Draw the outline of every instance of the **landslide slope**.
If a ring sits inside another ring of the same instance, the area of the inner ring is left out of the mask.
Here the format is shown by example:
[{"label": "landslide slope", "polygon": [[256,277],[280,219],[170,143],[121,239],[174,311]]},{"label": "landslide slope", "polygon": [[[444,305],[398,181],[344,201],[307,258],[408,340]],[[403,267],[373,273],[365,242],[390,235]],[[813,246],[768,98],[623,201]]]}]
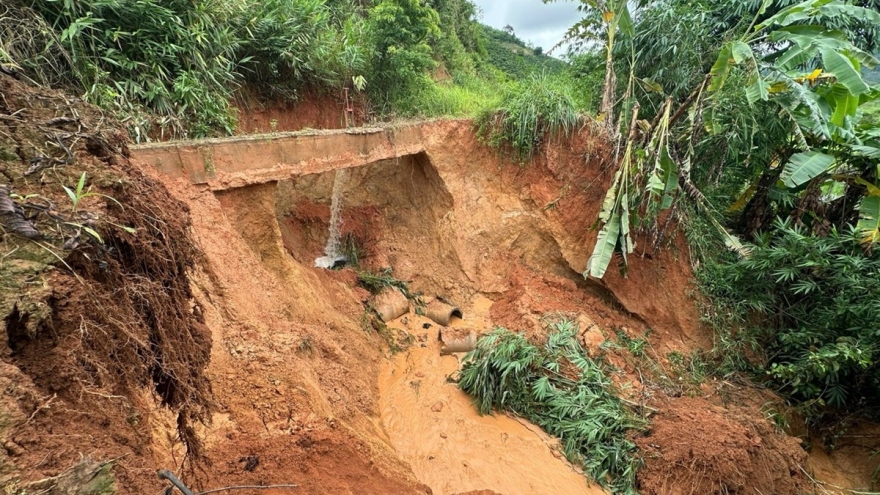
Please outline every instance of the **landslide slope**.
[{"label": "landslide slope", "polygon": [[[411,313],[386,329],[370,322],[370,293],[359,287],[354,270],[326,271],[312,267],[327,238],[334,172],[220,191],[163,176],[129,158],[125,141],[109,118],[60,93],[31,89],[4,77],[0,115],[2,247],[3,292],[0,301],[8,341],[0,361],[3,483],[15,487],[64,474],[83,457],[111,463],[119,494],[156,493],[165,485],[155,478],[155,469],[172,469],[197,490],[234,485],[298,484],[297,493],[451,493],[475,490],[461,480],[490,479],[466,474],[470,466],[501,465],[491,458],[453,464],[446,455],[443,473],[430,472],[430,457],[411,459],[398,430],[383,422],[383,410],[395,404],[380,404],[379,383],[404,383],[418,394],[410,381],[387,377],[398,366],[417,377],[404,358],[390,360],[390,347],[417,345],[422,356],[437,334]],[[467,121],[438,121],[421,126],[426,152],[351,169],[342,188],[343,235],[361,252],[360,270],[377,272],[388,267],[414,291],[456,303],[468,315],[481,314],[479,331],[502,325],[541,340],[548,322],[564,318],[578,321],[586,347],[615,366],[630,401],[655,409],[653,430],[637,440],[647,460],[640,478],[644,493],[729,493],[755,487],[764,493],[797,494],[807,486],[800,468],[807,456],[796,440],[776,430],[760,409],[767,398],[728,384],[678,385],[669,352],[687,355],[712,341],[695,306],[687,250],[673,225],[657,250],[653,238],[642,237],[626,278],[614,272],[602,282],[585,281],[580,274],[597,235],[591,229],[612,174],[611,151],[603,136],[585,127],[571,140],[553,143],[532,163],[519,167],[477,141]],[[62,186],[74,189],[84,171],[93,194],[74,206]],[[645,361],[625,349],[627,340],[647,338]],[[425,405],[397,390],[385,397],[403,397],[401,404]],[[467,456],[505,450],[470,448]],[[432,387],[454,387],[431,375]],[[682,427],[701,434],[681,438]],[[478,487],[502,493],[498,485]]]}]

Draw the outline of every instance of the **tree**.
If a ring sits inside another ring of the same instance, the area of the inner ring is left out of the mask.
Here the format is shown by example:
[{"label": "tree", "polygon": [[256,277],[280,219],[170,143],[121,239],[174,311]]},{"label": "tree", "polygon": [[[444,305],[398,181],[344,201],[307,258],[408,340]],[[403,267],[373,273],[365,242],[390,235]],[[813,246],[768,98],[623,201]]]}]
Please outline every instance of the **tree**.
[{"label": "tree", "polygon": [[[792,187],[799,187],[822,174],[828,174],[839,161],[821,150],[831,148],[848,155],[870,157],[879,151],[873,143],[877,136],[856,127],[859,105],[878,96],[864,80],[859,69],[862,65],[877,66],[877,59],[857,47],[839,32],[819,23],[819,19],[845,17],[867,19],[880,24],[880,14],[836,0],[809,0],[780,10],[774,15],[758,22],[766,12],[761,8],[743,25],[736,39],[721,43],[714,65],[682,102],[671,96],[664,102],[640,143],[628,142],[617,174],[600,216],[602,227],[587,273],[598,278],[603,275],[617,246],[624,256],[633,249],[629,226],[649,220],[660,210],[671,206],[680,183],[700,206],[708,211],[712,208],[690,179],[695,138],[703,127],[715,132],[716,114],[731,111],[715,105],[726,98],[725,87],[729,77],[735,77],[739,84],[730,91],[742,95],[747,108],[758,109],[770,104],[784,118],[790,135],[773,147],[773,152],[787,164],[782,178]],[[874,200],[862,201],[864,238],[871,243],[880,238],[872,228],[880,214],[872,211]],[[724,231],[732,248],[744,253],[747,249],[738,239]],[[849,181],[865,181],[870,178],[848,173],[843,179]],[[686,115],[688,119],[683,130],[672,132]],[[631,69],[628,87],[633,88],[635,77]],[[633,102],[633,127],[639,102]],[[859,160],[847,160],[850,167]],[[636,150],[639,145],[645,145],[644,151]],[[768,159],[765,170],[772,170]]]},{"label": "tree", "polygon": [[424,4],[423,0],[383,0],[369,10],[369,25],[375,48],[374,73],[371,79],[377,83],[370,86],[380,92],[377,96],[380,102],[385,104],[416,93],[424,86],[426,79],[426,71],[435,65],[429,41],[440,34],[438,25],[439,17],[435,10]]},{"label": "tree", "polygon": [[[614,48],[618,30],[632,37],[633,31],[633,24],[627,0],[580,0],[579,10],[585,13],[585,17],[568,30],[566,38],[575,40],[598,39],[597,33],[603,32],[606,56],[606,68],[602,99],[599,111],[600,118],[604,120],[607,129],[611,132],[615,132],[614,108],[617,79],[614,67]],[[544,0],[545,4],[558,0]]]},{"label": "tree", "polygon": [[[866,408],[880,389],[880,344],[876,331],[880,293],[877,274],[880,237],[880,130],[863,117],[880,98],[880,89],[866,81],[865,74],[880,63],[871,52],[872,32],[880,23],[878,10],[838,0],[734,2],[723,0],[650,2],[640,11],[632,39],[625,35],[618,55],[629,53],[629,62],[618,60],[617,71],[628,75],[621,113],[632,107],[630,125],[621,143],[622,157],[599,216],[601,228],[585,276],[602,277],[617,250],[625,257],[634,250],[631,230],[652,226],[658,212],[690,199],[698,213],[688,221],[710,224],[737,256],[724,256],[719,250],[699,256],[698,276],[707,292],[718,304],[713,312],[732,315],[723,325],[737,329],[764,360],[738,369],[749,369],[813,413],[828,405],[840,408]],[[651,120],[637,121],[640,102],[649,102]],[[727,354],[737,354],[736,346],[724,348]]]}]

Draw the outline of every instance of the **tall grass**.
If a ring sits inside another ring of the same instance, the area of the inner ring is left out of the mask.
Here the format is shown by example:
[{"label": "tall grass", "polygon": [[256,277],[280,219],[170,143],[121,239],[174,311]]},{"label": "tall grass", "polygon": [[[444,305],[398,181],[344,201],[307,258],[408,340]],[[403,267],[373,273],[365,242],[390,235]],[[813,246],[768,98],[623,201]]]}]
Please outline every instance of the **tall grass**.
[{"label": "tall grass", "polygon": [[462,76],[448,81],[430,82],[419,92],[398,100],[394,102],[395,113],[400,116],[429,118],[445,117],[474,118],[491,108],[495,108],[500,102],[500,95],[497,84],[485,78],[474,76]]},{"label": "tall grass", "polygon": [[568,321],[558,324],[545,345],[540,347],[505,329],[498,329],[478,341],[477,348],[468,355],[460,374],[459,387],[474,398],[480,413],[485,415],[495,409],[510,411],[526,418],[560,439],[566,456],[573,462],[581,464],[594,480],[616,494],[636,495],[636,472],[641,463],[636,453],[636,446],[626,437],[629,431],[643,427],[645,422],[626,409],[600,363],[589,358],[577,340],[575,327]]},{"label": "tall grass", "polygon": [[13,0],[0,8],[0,62],[20,67],[27,77],[45,85],[65,87],[83,95],[86,100],[108,109],[127,122],[134,137],[141,140],[161,129],[176,137],[195,137],[232,132],[237,120],[230,102],[237,87],[246,82],[271,95],[295,98],[299,89],[308,85],[337,87],[365,68],[367,57],[360,39],[364,23],[328,6],[324,0],[173,0],[167,1],[87,0],[77,1],[37,0]]},{"label": "tall grass", "polygon": [[511,84],[505,88],[497,108],[488,109],[479,114],[476,121],[478,134],[484,141],[493,146],[510,149],[516,157],[523,161],[530,160],[547,137],[572,134],[582,123],[577,104],[570,87],[562,78],[542,74],[533,76],[523,82]]}]

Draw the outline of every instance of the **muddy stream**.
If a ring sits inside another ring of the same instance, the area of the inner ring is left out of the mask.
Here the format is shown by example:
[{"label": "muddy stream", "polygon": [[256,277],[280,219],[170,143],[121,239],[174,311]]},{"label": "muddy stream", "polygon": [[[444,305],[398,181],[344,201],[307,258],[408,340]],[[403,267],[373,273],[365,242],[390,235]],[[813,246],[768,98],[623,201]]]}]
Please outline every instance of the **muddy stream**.
[{"label": "muddy stream", "polygon": [[[538,427],[522,419],[499,413],[489,416],[479,416],[470,398],[447,378],[459,369],[462,354],[441,356],[437,325],[426,318],[410,313],[390,323],[389,327],[404,330],[416,337],[417,342],[409,349],[399,352],[383,363],[379,380],[381,420],[390,441],[400,456],[410,464],[416,477],[431,488],[435,495],[448,495],[479,490],[490,490],[507,495],[525,495],[538,493],[598,495],[607,493],[594,484],[590,485],[581,471],[566,461],[558,448],[558,441],[548,436]],[[463,320],[455,320],[451,325],[488,331],[488,311],[491,300],[477,300],[472,311],[465,313]]]}]

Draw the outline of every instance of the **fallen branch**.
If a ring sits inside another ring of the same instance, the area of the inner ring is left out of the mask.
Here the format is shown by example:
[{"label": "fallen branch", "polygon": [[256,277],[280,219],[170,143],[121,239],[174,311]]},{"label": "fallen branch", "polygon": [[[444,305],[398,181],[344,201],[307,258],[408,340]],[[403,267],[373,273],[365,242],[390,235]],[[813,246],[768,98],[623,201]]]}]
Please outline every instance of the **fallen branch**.
[{"label": "fallen branch", "polygon": [[164,491],[164,495],[171,495],[175,487],[185,495],[204,495],[226,491],[241,490],[259,490],[285,488],[297,488],[299,485],[291,484],[265,485],[241,485],[218,488],[196,493],[191,490],[185,485],[169,470],[159,470],[156,475],[161,479],[169,481],[173,486],[168,488]]}]

